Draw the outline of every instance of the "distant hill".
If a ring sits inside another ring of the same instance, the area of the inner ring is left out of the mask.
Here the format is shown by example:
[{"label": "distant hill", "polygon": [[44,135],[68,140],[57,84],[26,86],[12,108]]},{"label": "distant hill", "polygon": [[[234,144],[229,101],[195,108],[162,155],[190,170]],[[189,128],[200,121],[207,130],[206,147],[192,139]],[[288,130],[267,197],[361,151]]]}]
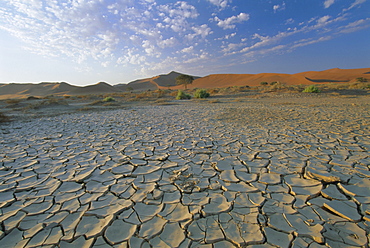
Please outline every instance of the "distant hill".
[{"label": "distant hill", "polygon": [[0,84],[0,99],[17,98],[26,98],[30,96],[42,97],[49,95],[61,96],[66,95],[83,95],[92,94],[113,93],[119,91],[119,90],[112,86],[108,84],[103,82],[93,85],[83,87],[75,86],[69,84],[64,82],[58,83],[50,83],[45,82],[37,84],[26,83],[22,84],[18,83],[4,84]]},{"label": "distant hill", "polygon": [[[136,91],[137,90],[153,90],[172,87],[177,85],[176,84],[176,78],[181,75],[184,75],[181,73],[173,71],[172,71],[168,74],[163,74],[150,78],[136,80],[127,84],[120,84],[113,86],[123,91],[127,91],[128,89]],[[195,80],[201,77],[193,76]]]},{"label": "distant hill", "polygon": [[[132,91],[141,91],[161,89],[183,89],[182,85],[176,85],[176,78],[183,73],[173,71],[167,74],[164,74],[149,78],[137,80],[126,84],[118,84],[113,86],[103,82],[93,85],[83,87],[75,86],[63,82],[59,83],[44,82],[39,84],[23,83],[0,84],[0,99],[17,98],[26,98],[29,96],[36,96],[40,97],[50,95],[54,95],[58,96],[69,95],[106,94],[118,92]],[[308,85],[324,83],[338,83],[355,82],[357,78],[361,77],[366,78],[370,83],[370,68],[352,69],[343,69],[336,68],[322,71],[310,71],[293,74],[265,73],[255,74],[214,74],[203,77],[199,77],[193,76],[195,79],[192,84],[187,86],[189,89],[196,88],[221,88],[233,86],[256,86],[263,82],[269,83],[278,81],[290,85]]]}]

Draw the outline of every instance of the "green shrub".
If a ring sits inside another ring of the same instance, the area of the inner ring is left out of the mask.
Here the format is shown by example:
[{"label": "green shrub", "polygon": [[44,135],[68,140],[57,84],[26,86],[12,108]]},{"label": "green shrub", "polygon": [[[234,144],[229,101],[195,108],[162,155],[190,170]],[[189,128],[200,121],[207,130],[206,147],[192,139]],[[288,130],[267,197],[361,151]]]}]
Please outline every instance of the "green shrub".
[{"label": "green shrub", "polygon": [[113,97],[107,96],[109,97],[105,97],[103,100],[103,102],[112,102],[116,101]]},{"label": "green shrub", "polygon": [[320,91],[318,87],[312,85],[307,87],[301,92],[310,93],[319,93]]},{"label": "green shrub", "polygon": [[268,82],[260,82],[260,85],[268,85]]},{"label": "green shrub", "polygon": [[191,96],[188,94],[180,90],[179,89],[176,97],[177,100],[190,99],[191,99]]},{"label": "green shrub", "polygon": [[194,92],[194,97],[197,98],[206,98],[210,96],[210,94],[204,89],[197,89],[195,93]]}]

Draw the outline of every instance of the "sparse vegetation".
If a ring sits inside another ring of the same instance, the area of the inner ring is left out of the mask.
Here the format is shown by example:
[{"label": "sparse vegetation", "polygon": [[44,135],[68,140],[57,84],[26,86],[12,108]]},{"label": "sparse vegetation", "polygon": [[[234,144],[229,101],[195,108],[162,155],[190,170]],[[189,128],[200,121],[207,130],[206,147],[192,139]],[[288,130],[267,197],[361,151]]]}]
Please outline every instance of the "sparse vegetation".
[{"label": "sparse vegetation", "polygon": [[113,97],[109,96],[107,98],[106,96],[103,100],[103,102],[115,102],[116,101]]},{"label": "sparse vegetation", "polygon": [[274,82],[270,83],[271,86],[269,87],[271,91],[275,91],[287,89],[287,87],[284,83],[280,82]]},{"label": "sparse vegetation", "polygon": [[19,104],[21,101],[21,99],[9,99],[5,101],[7,104]]},{"label": "sparse vegetation", "polygon": [[191,95],[188,94],[180,90],[179,89],[176,97],[177,100],[191,99]]},{"label": "sparse vegetation", "polygon": [[121,106],[116,102],[107,102],[103,104],[103,106],[108,107]]},{"label": "sparse vegetation", "polygon": [[264,86],[268,85],[268,82],[260,82],[260,85]]},{"label": "sparse vegetation", "polygon": [[366,82],[367,82],[367,79],[363,77],[358,77],[360,78],[356,78],[357,83],[358,82],[363,82],[361,83]]},{"label": "sparse vegetation", "polygon": [[44,108],[42,107],[60,106],[62,105],[67,106],[68,104],[69,103],[65,100],[63,99],[51,98],[46,100],[45,100],[34,103],[35,104],[30,104],[24,108],[24,110],[35,109]]},{"label": "sparse vegetation", "polygon": [[195,93],[194,92],[194,97],[197,98],[207,98],[211,95],[204,89],[197,89]]},{"label": "sparse vegetation", "polygon": [[29,100],[38,100],[39,98],[38,97],[30,96],[26,99]]},{"label": "sparse vegetation", "polygon": [[319,88],[313,85],[307,87],[301,92],[310,93],[318,93],[320,92]]},{"label": "sparse vegetation", "polygon": [[97,100],[95,101],[94,101],[86,105],[92,106],[95,106],[104,104],[105,103],[101,100]]}]

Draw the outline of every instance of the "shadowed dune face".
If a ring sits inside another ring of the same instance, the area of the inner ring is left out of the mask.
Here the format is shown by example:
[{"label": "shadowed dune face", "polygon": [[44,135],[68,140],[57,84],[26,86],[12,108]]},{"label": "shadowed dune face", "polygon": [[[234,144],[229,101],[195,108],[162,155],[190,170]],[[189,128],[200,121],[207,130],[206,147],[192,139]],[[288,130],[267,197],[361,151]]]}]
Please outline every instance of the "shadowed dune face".
[{"label": "shadowed dune face", "polygon": [[[336,68],[323,71],[310,71],[293,74],[265,73],[255,74],[214,74],[203,77],[196,77],[192,84],[188,86],[189,89],[198,88],[224,88],[234,86],[257,86],[264,82],[270,83],[275,82],[280,82],[287,85],[309,85],[321,83],[341,83],[356,82],[357,78],[363,78],[370,82],[370,68],[354,69],[343,69]],[[176,79],[181,73],[172,71],[168,74],[159,75],[151,78],[137,80],[127,84],[120,84],[113,86],[103,82],[93,85],[82,87],[74,86],[67,83],[13,84],[0,84],[0,99],[17,98],[26,98],[30,96],[41,96],[54,95],[58,96],[67,95],[81,95],[122,92],[131,90],[140,91],[163,89],[171,88],[172,90],[181,89],[185,86],[180,85],[176,85]]]}]

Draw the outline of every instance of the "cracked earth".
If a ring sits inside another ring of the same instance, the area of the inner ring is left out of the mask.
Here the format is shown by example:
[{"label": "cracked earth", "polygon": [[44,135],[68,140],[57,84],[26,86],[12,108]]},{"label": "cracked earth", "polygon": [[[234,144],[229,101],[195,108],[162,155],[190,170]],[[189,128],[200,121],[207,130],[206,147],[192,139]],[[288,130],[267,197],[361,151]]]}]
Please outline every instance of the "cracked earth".
[{"label": "cracked earth", "polygon": [[322,99],[307,99],[307,104],[300,98],[267,102],[261,100],[221,103],[188,102],[170,106],[140,106],[122,110],[70,114],[24,121],[16,121],[0,126],[0,247],[251,247],[369,247],[370,217],[370,162],[369,99]]}]

